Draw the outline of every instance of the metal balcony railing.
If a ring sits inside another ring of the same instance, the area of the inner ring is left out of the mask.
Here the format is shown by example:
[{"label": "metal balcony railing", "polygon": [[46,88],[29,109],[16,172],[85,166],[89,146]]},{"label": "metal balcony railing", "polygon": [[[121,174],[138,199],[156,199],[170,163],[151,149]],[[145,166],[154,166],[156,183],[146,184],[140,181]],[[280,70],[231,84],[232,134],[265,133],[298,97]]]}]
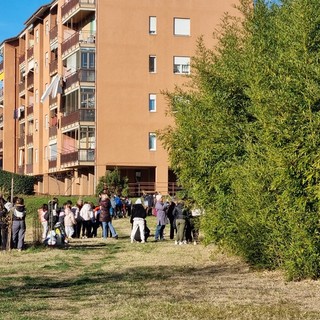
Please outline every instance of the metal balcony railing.
[{"label": "metal balcony railing", "polygon": [[56,59],[52,61],[51,61],[49,65],[49,69],[50,75],[51,75],[56,72],[57,72],[58,66],[58,60]]},{"label": "metal balcony railing", "polygon": [[93,149],[79,149],[78,151],[74,151],[69,153],[63,154],[60,155],[61,163],[62,165],[65,164],[77,162],[93,162],[95,158],[95,150]]},{"label": "metal balcony railing", "polygon": [[33,164],[26,164],[26,173],[28,174],[32,174],[33,172]]},{"label": "metal balcony railing", "polygon": [[63,17],[73,10],[77,7],[84,8],[82,9],[89,8],[95,8],[95,6],[96,0],[71,0],[61,6],[61,13],[62,17]]},{"label": "metal balcony railing", "polygon": [[49,160],[48,161],[48,165],[49,169],[56,168],[57,166],[57,159],[51,159]]},{"label": "metal balcony railing", "polygon": [[70,87],[77,82],[95,82],[95,69],[79,69],[79,70],[72,74],[66,78],[65,87],[66,89]]},{"label": "metal balcony railing", "polygon": [[30,104],[27,108],[26,112],[27,110],[27,116],[31,115],[31,113],[32,115],[34,111],[34,107],[33,104]]},{"label": "metal balcony railing", "polygon": [[49,128],[49,137],[52,137],[57,135],[57,127],[56,126],[52,126],[50,127]]},{"label": "metal balcony railing", "polygon": [[72,47],[77,45],[79,42],[79,32],[73,33],[70,37],[63,41],[61,47],[62,55],[67,51],[71,49]]},{"label": "metal balcony railing", "polygon": [[52,41],[56,39],[58,35],[58,25],[55,25],[49,32],[49,37],[50,41]]},{"label": "metal balcony railing", "polygon": [[67,115],[61,118],[61,126],[62,128],[69,125],[83,121],[84,122],[94,122],[95,120],[95,109],[80,109]]},{"label": "metal balcony railing", "polygon": [[33,47],[29,47],[27,50],[27,59],[31,59],[29,58],[33,57],[34,53],[34,47],[32,46]]},{"label": "metal balcony railing", "polygon": [[23,63],[24,61],[25,63],[25,54],[21,54],[23,55],[20,55],[18,59],[19,63],[19,65]]}]

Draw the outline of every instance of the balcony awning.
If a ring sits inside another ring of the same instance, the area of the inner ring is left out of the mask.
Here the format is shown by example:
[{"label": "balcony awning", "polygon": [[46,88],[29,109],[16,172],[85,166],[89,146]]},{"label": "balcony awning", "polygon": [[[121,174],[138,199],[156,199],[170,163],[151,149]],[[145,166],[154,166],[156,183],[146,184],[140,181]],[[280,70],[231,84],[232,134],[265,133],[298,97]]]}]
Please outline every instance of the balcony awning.
[{"label": "balcony awning", "polygon": [[59,75],[55,75],[52,79],[51,83],[50,84],[44,92],[42,96],[41,97],[40,102],[42,103],[47,99],[50,94],[52,98],[56,97],[58,93],[61,93],[61,89],[60,82],[61,76]]},{"label": "balcony awning", "polygon": [[4,80],[4,72],[3,72],[1,73],[0,74],[0,81]]}]

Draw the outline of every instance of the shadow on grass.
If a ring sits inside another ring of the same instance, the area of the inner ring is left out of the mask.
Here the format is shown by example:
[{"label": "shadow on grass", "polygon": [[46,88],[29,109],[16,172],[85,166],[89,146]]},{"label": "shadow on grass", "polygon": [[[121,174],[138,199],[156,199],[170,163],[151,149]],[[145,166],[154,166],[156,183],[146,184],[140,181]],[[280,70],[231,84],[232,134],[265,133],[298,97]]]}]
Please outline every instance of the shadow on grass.
[{"label": "shadow on grass", "polygon": [[[8,298],[39,299],[53,297],[56,292],[59,292],[59,298],[81,299],[97,293],[96,292],[98,286],[101,293],[109,294],[114,293],[124,295],[129,299],[139,297],[150,297],[151,290],[155,297],[159,294],[158,289],[163,288],[168,284],[188,282],[192,281],[192,285],[199,286],[206,285],[209,277],[214,277],[232,273],[240,274],[238,269],[233,269],[229,266],[221,266],[214,267],[204,267],[200,268],[188,267],[174,267],[167,271],[165,266],[140,267],[128,268],[123,271],[115,271],[101,274],[101,270],[95,274],[85,273],[80,276],[66,279],[62,279],[59,277],[38,276],[10,277],[2,277],[3,284],[7,284],[0,289],[0,300]],[[178,301],[179,297],[168,291],[167,295],[174,297]],[[188,299],[193,299],[195,298],[192,294]]]}]

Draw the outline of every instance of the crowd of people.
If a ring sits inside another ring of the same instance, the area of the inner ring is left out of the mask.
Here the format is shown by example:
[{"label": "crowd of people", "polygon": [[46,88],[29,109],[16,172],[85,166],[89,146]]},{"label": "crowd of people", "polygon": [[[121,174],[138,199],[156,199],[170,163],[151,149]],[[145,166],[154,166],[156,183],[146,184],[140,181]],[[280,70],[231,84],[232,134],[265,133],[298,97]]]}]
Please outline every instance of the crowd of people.
[{"label": "crowd of people", "polygon": [[[42,227],[42,242],[49,245],[59,244],[56,237],[60,237],[60,244],[68,243],[73,238],[90,238],[101,237],[106,240],[108,236],[118,239],[118,235],[112,223],[114,218],[129,217],[132,225],[130,237],[131,243],[138,242],[145,243],[150,236],[150,230],[147,225],[147,217],[153,215],[156,220],[156,227],[154,233],[154,242],[165,240],[165,229],[167,225],[169,237],[177,245],[192,243],[197,244],[199,240],[199,219],[201,211],[183,200],[178,200],[174,198],[166,198],[160,194],[149,194],[145,193],[132,204],[131,200],[127,197],[121,197],[105,189],[100,193],[97,205],[80,199],[74,204],[69,200],[60,206],[57,198],[53,198],[49,203],[44,203],[38,210],[38,217]],[[26,214],[23,198],[15,197],[11,203],[9,198],[6,202],[0,194],[0,241],[1,249],[15,248],[21,251],[24,247],[24,240],[26,228],[25,218]]]}]

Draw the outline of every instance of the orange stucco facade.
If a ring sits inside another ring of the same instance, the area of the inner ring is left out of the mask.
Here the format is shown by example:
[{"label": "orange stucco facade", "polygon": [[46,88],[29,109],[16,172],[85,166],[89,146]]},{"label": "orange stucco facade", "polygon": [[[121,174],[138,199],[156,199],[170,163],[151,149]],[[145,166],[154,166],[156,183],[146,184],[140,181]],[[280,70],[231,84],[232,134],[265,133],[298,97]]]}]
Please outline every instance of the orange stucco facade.
[{"label": "orange stucco facade", "polygon": [[172,123],[172,119],[166,115],[167,103],[162,93],[186,82],[186,75],[193,71],[190,66],[192,57],[195,53],[197,38],[202,35],[208,47],[213,45],[212,33],[226,11],[235,12],[233,6],[234,0],[79,0],[56,0],[39,8],[25,23],[25,29],[15,38],[4,40],[0,45],[1,60],[0,65],[0,78],[3,82],[0,86],[0,103],[3,114],[0,123],[0,154],[2,158],[2,169],[12,172],[37,176],[36,193],[84,195],[93,194],[99,178],[108,170],[118,168],[123,176],[128,177],[131,194],[136,196],[144,190],[173,194],[176,189],[175,175],[171,172],[167,154],[156,135],[157,131]]}]

